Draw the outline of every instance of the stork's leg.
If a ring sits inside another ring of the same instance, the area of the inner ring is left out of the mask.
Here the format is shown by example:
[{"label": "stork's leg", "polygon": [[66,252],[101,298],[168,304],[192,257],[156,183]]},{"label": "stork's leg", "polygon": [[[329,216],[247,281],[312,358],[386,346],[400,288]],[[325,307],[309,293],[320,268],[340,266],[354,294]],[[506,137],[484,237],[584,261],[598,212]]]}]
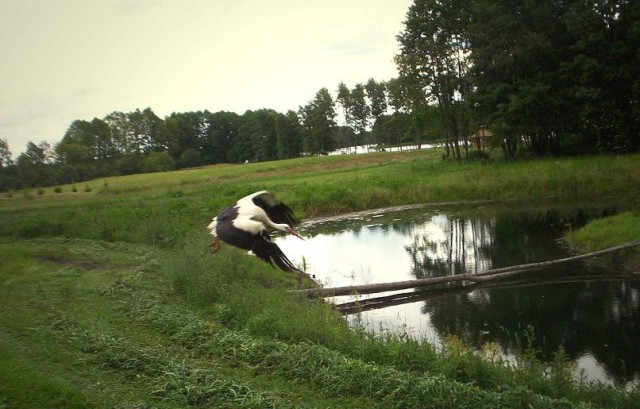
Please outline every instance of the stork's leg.
[{"label": "stork's leg", "polygon": [[219,238],[216,237],[210,244],[211,250],[212,248],[212,253],[217,253],[220,249],[220,242]]}]

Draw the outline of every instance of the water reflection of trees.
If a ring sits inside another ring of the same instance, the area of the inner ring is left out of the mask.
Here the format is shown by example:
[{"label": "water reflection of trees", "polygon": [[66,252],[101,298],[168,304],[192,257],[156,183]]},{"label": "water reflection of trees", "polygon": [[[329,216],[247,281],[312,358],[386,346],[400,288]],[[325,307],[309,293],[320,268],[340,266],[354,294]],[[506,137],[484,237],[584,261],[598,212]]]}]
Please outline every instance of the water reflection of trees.
[{"label": "water reflection of trees", "polygon": [[[527,326],[532,324],[537,335],[533,345],[548,359],[561,345],[572,360],[590,352],[613,378],[631,380],[640,373],[640,305],[640,286],[636,283],[583,283],[527,286],[504,289],[481,289],[469,292],[464,291],[424,302],[423,312],[430,314],[432,323],[438,331],[466,334],[477,344],[495,340],[508,349],[517,337],[521,338]],[[434,216],[429,221],[431,228],[414,228],[411,244],[404,247],[412,262],[412,274],[418,278],[476,272],[488,269],[565,257],[568,253],[556,242],[564,229],[581,225],[593,216],[582,212],[564,213],[550,211],[537,214],[512,214],[508,217],[486,218]],[[574,265],[551,271],[541,271],[533,274],[567,275],[588,267]]]},{"label": "water reflection of trees", "polygon": [[486,290],[482,289],[425,302],[423,311],[430,314],[432,323],[439,331],[466,335],[476,346],[488,341],[497,341],[507,349],[514,346],[518,337],[522,338],[525,328],[531,324],[537,335],[532,345],[542,353],[543,358],[550,359],[555,351],[562,346],[571,360],[575,360],[589,352],[604,367],[610,376],[630,381],[640,373],[640,351],[637,347],[640,342],[640,285],[636,283],[615,282],[609,283],[598,283],[537,285],[514,288]]},{"label": "water reflection of trees", "polygon": [[412,267],[411,274],[418,278],[435,277],[481,271],[491,268],[491,260],[484,255],[492,247],[495,219],[480,219],[450,218],[445,215],[436,215],[431,218],[428,223],[432,228],[436,228],[442,232],[435,239],[422,229],[418,229],[418,233],[414,235],[412,244],[404,247],[411,259]]},{"label": "water reflection of trees", "polygon": [[[580,212],[565,214],[551,211],[534,214],[513,213],[507,216],[495,217],[451,217],[444,215],[435,215],[421,227],[414,228],[412,245],[404,246],[412,262],[412,274],[418,278],[478,272],[489,269],[547,260],[568,255],[557,243],[565,227],[583,224],[586,217]],[[433,234],[434,230],[442,234]]]}]

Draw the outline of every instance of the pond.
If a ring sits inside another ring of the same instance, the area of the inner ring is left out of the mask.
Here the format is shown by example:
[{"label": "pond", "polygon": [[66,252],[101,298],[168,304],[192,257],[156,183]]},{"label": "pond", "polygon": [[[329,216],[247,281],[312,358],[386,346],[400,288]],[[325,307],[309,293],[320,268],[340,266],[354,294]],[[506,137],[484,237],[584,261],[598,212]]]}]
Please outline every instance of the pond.
[{"label": "pond", "polygon": [[[561,346],[585,379],[608,383],[637,384],[640,377],[640,296],[640,280],[616,271],[615,256],[608,256],[603,264],[583,260],[553,266],[527,273],[523,278],[452,288],[445,284],[426,290],[409,290],[358,297],[356,305],[353,297],[332,297],[330,301],[341,306],[351,323],[364,326],[373,331],[388,331],[424,339],[439,347],[443,334],[456,334],[479,348],[488,341],[497,343],[505,357],[509,356],[516,341],[529,342],[549,360]],[[623,211],[617,204],[569,206],[563,204],[529,205],[514,202],[510,204],[441,205],[316,221],[300,226],[305,242],[291,236],[277,239],[278,244],[296,265],[301,265],[325,287],[381,283],[485,271],[489,269],[556,259],[573,255],[560,239],[566,230],[580,227],[590,220]]]}]

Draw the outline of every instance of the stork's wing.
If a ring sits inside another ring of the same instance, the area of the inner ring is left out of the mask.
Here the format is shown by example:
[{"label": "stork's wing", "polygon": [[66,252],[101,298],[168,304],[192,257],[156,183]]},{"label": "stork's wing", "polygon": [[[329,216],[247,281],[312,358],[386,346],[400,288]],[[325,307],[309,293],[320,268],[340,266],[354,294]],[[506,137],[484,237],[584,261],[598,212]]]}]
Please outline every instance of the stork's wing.
[{"label": "stork's wing", "polygon": [[298,224],[298,222],[294,217],[292,209],[283,203],[276,199],[274,195],[265,191],[253,196],[252,200],[255,204],[263,209],[271,220],[276,223],[285,223],[291,226]]},{"label": "stork's wing", "polygon": [[267,239],[257,239],[251,251],[259,258],[269,263],[273,266],[274,264],[284,271],[298,273],[300,272],[276,244]]}]

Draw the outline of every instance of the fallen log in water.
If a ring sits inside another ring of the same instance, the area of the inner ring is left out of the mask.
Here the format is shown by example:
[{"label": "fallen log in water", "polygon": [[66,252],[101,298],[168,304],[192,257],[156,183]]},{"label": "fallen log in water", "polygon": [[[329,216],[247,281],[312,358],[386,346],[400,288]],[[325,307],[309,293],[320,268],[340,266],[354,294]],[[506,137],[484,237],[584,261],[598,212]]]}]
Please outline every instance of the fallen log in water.
[{"label": "fallen log in water", "polygon": [[575,283],[607,283],[625,281],[640,281],[640,275],[619,274],[601,275],[582,275],[563,277],[540,278],[536,277],[530,278],[526,277],[499,281],[478,283],[470,285],[457,285],[444,288],[417,289],[405,292],[370,298],[357,299],[333,305],[341,314],[346,315],[372,310],[421,301],[432,301],[439,298],[448,297],[455,294],[465,294],[477,290],[532,287],[541,285]]},{"label": "fallen log in water", "polygon": [[550,266],[582,259],[591,258],[640,245],[640,241],[636,241],[598,251],[570,257],[542,262],[525,264],[501,268],[487,270],[483,272],[472,274],[467,273],[449,276],[427,278],[395,282],[328,288],[316,288],[297,290],[292,290],[291,292],[312,297],[328,297],[349,295],[356,294],[366,294],[401,290],[438,284],[458,282],[470,282],[475,283],[506,278],[534,270]]}]

